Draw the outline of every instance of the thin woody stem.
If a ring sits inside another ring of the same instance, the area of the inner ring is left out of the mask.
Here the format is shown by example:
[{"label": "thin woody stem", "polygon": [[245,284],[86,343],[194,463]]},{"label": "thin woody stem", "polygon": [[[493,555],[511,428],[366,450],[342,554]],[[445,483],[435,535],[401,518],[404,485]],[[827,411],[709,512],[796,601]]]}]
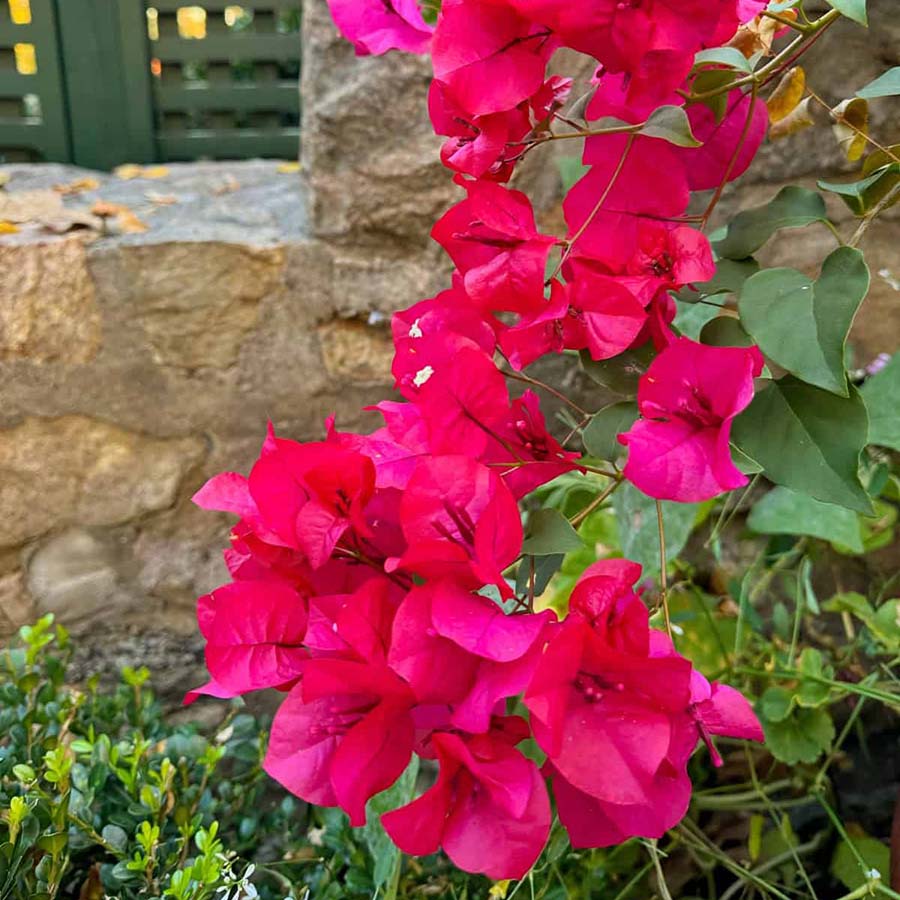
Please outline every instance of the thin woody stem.
[{"label": "thin woody stem", "polygon": [[664,613],[666,628],[669,638],[673,640],[673,633],[668,600],[668,589],[665,535],[663,513],[661,501],[656,500],[656,506],[659,538],[661,602]]},{"label": "thin woody stem", "polygon": [[754,84],[763,84],[768,76],[778,72],[783,65],[791,63],[815,41],[822,32],[841,17],[841,13],[836,9],[832,9],[806,27],[806,33],[802,34],[764,66],[753,73],[717,88],[697,94],[682,93],[690,103],[698,102],[714,98],[737,88]]},{"label": "thin woody stem", "polygon": [[569,398],[553,387],[541,381],[519,372],[505,371],[502,373],[508,378],[541,388],[547,391],[568,405],[586,418],[590,418],[591,414]]},{"label": "thin woody stem", "polygon": [[842,116],[836,115],[828,104],[816,93],[812,89],[807,87],[807,92],[812,99],[825,109],[835,121],[847,127],[874,147],[882,152],[894,162],[900,163],[900,157],[895,154],[892,149],[883,145],[873,138],[867,133]]},{"label": "thin woody stem", "polygon": [[700,227],[700,231],[705,231],[711,216],[721,199],[725,188],[735,167],[749,135],[758,98],[758,85],[754,84],[752,89],[749,107],[745,123],[739,140],[721,180],[703,215]]},{"label": "thin woody stem", "polygon": [[897,183],[862,220],[847,245],[848,247],[857,248],[871,225],[880,214],[900,198],[900,183]]},{"label": "thin woody stem", "polygon": [[603,504],[622,483],[622,476],[619,476],[584,509],[569,520],[571,525],[576,528],[583,523],[586,518],[603,505]]},{"label": "thin woody stem", "polygon": [[630,134],[616,168],[597,203],[589,215],[570,240],[557,266],[547,282],[552,282],[562,269],[577,242],[583,235],[602,208],[623,169],[635,140],[635,134]]}]

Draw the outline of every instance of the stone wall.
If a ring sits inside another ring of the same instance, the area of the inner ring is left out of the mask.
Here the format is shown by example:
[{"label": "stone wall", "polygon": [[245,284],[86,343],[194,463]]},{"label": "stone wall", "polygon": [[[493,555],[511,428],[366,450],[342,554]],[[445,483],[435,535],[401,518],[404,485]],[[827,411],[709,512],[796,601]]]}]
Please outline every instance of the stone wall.
[{"label": "stone wall", "polygon": [[[346,428],[365,424],[361,407],[386,395],[391,347],[386,324],[390,312],[432,294],[446,278],[447,264],[427,236],[432,222],[453,200],[455,189],[437,161],[437,146],[425,113],[428,61],[400,55],[361,60],[337,37],[322,0],[307,0],[304,27],[304,146],[300,176],[275,163],[189,164],[129,180],[54,166],[0,168],[9,181],[0,199],[0,220],[18,216],[21,230],[0,239],[0,633],[48,611],[93,637],[83,643],[83,671],[143,662],[156,670],[161,688],[181,688],[199,677],[200,645],[193,618],[194,597],[226,579],[220,553],[227,540],[228,518],[196,510],[188,499],[209,475],[225,469],[246,470],[256,455],[268,418],[283,435],[304,439],[320,435],[322,419],[335,410]],[[844,25],[826,35],[810,69],[811,81],[833,100],[839,99],[900,58],[900,36],[884,22],[893,0],[871,2],[878,41]],[[751,179],[725,197],[726,210],[770,197],[783,181],[843,169],[827,132],[810,133],[765,149]],[[876,276],[872,300],[855,333],[861,356],[897,347],[900,225],[896,218],[872,231],[868,243]],[[769,258],[814,267],[830,247],[828,232],[810,229],[781,238]],[[520,179],[537,193],[545,220],[558,220],[558,183],[552,158],[535,154]],[[90,211],[98,201],[126,208],[134,217],[110,215],[104,225]],[[900,124],[875,107],[875,128],[897,132]],[[54,197],[53,187],[78,183],[87,190]],[[56,233],[77,221],[90,227]]]}]

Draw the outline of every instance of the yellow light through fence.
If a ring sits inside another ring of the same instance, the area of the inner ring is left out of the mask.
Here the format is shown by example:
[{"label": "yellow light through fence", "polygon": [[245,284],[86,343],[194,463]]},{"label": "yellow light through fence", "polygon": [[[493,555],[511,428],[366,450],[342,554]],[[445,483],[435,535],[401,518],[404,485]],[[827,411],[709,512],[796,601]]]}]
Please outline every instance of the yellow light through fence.
[{"label": "yellow light through fence", "polygon": [[148,37],[151,41],[155,41],[159,39],[159,22],[158,9],[149,6],[146,11]]},{"label": "yellow light through fence", "polygon": [[187,39],[204,39],[206,35],[206,12],[202,7],[196,6],[180,7],[177,11],[177,24],[180,37]]},{"label": "yellow light through fence", "polygon": [[224,15],[224,19],[226,26],[233,27],[241,18],[244,14],[244,8],[238,5],[233,5],[225,8]]},{"label": "yellow light through fence", "polygon": [[31,23],[32,19],[30,4],[30,0],[8,0],[8,5],[12,22],[17,25],[26,25]]},{"label": "yellow light through fence", "polygon": [[35,45],[30,43],[18,43],[14,45],[14,51],[16,67],[19,74],[28,75],[36,74],[37,70],[37,65]]}]

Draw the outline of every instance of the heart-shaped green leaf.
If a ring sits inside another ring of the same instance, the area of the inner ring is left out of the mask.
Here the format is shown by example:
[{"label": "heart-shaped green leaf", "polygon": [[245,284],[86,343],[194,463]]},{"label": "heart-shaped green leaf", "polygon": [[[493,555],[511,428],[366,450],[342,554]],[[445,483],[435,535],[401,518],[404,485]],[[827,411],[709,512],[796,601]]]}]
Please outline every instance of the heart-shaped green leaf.
[{"label": "heart-shaped green leaf", "polygon": [[844,16],[864,26],[868,26],[867,10],[866,8],[867,0],[828,0],[830,5]]},{"label": "heart-shaped green leaf", "polygon": [[790,375],[771,383],[757,394],[750,406],[734,421],[733,440],[740,450],[761,465],[765,474],[771,481],[828,503],[833,503],[869,515],[873,513],[871,501],[863,487],[859,475],[859,459],[868,439],[868,418],[865,405],[858,391],[851,386],[849,397],[844,398],[807,384]]},{"label": "heart-shaped green leaf", "polygon": [[766,356],[802,380],[844,397],[848,397],[848,385],[843,361],[847,336],[856,313],[869,288],[870,276],[863,255],[856,249],[841,246],[825,260],[819,279],[815,282],[802,273],[792,269],[780,268],[765,270],[748,279],[741,292],[739,307],[742,325]]},{"label": "heart-shaped green leaf", "polygon": [[652,112],[641,130],[641,134],[648,137],[659,138],[677,146],[691,148],[699,147],[702,143],[694,135],[687,115],[683,107],[677,106],[661,106]]},{"label": "heart-shaped green leaf", "polygon": [[623,401],[603,408],[594,415],[583,434],[584,446],[590,455],[606,460],[614,459],[625,450],[617,441],[618,434],[628,431],[638,417],[638,410],[635,402]]},{"label": "heart-shaped green leaf", "polygon": [[848,183],[839,183],[820,180],[818,185],[821,189],[838,195],[856,216],[863,216],[893,189],[900,180],[900,164],[890,163],[877,169],[870,175],[857,181]]},{"label": "heart-shaped green leaf", "polygon": [[856,513],[844,507],[828,504],[784,487],[777,487],[753,506],[747,524],[753,530],[762,534],[794,534],[807,535],[844,545],[858,553],[863,552],[860,524]]},{"label": "heart-shaped green leaf", "polygon": [[730,223],[724,238],[713,245],[719,256],[732,259],[742,259],[750,256],[767,242],[778,229],[802,227],[814,222],[827,220],[825,205],[822,197],[816,192],[796,186],[786,186],[769,203],[739,213]]},{"label": "heart-shaped green leaf", "polygon": [[868,84],[857,92],[857,96],[866,99],[871,99],[889,96],[895,96],[900,95],[900,66],[892,68],[876,79]]},{"label": "heart-shaped green leaf", "polygon": [[550,508],[536,510],[529,518],[527,530],[528,534],[522,546],[523,553],[538,556],[546,556],[565,553],[569,551],[582,548],[584,543],[569,521],[557,510]]}]

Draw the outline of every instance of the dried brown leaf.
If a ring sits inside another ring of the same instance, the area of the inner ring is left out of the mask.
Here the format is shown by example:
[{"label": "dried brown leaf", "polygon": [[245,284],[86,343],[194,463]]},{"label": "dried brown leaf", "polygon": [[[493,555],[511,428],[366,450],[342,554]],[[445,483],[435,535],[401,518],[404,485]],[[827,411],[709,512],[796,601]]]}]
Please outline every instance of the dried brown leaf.
[{"label": "dried brown leaf", "polygon": [[89,191],[97,190],[100,186],[100,182],[96,178],[90,177],[84,177],[65,184],[54,185],[53,190],[62,195],[73,195]]},{"label": "dried brown leaf", "polygon": [[[739,28],[737,32],[728,45],[737,49],[749,59],[760,52],[767,56],[773,55],[772,46],[776,37],[786,26],[767,16],[759,16]],[[781,15],[796,20],[797,16],[796,10],[787,10]]]}]

